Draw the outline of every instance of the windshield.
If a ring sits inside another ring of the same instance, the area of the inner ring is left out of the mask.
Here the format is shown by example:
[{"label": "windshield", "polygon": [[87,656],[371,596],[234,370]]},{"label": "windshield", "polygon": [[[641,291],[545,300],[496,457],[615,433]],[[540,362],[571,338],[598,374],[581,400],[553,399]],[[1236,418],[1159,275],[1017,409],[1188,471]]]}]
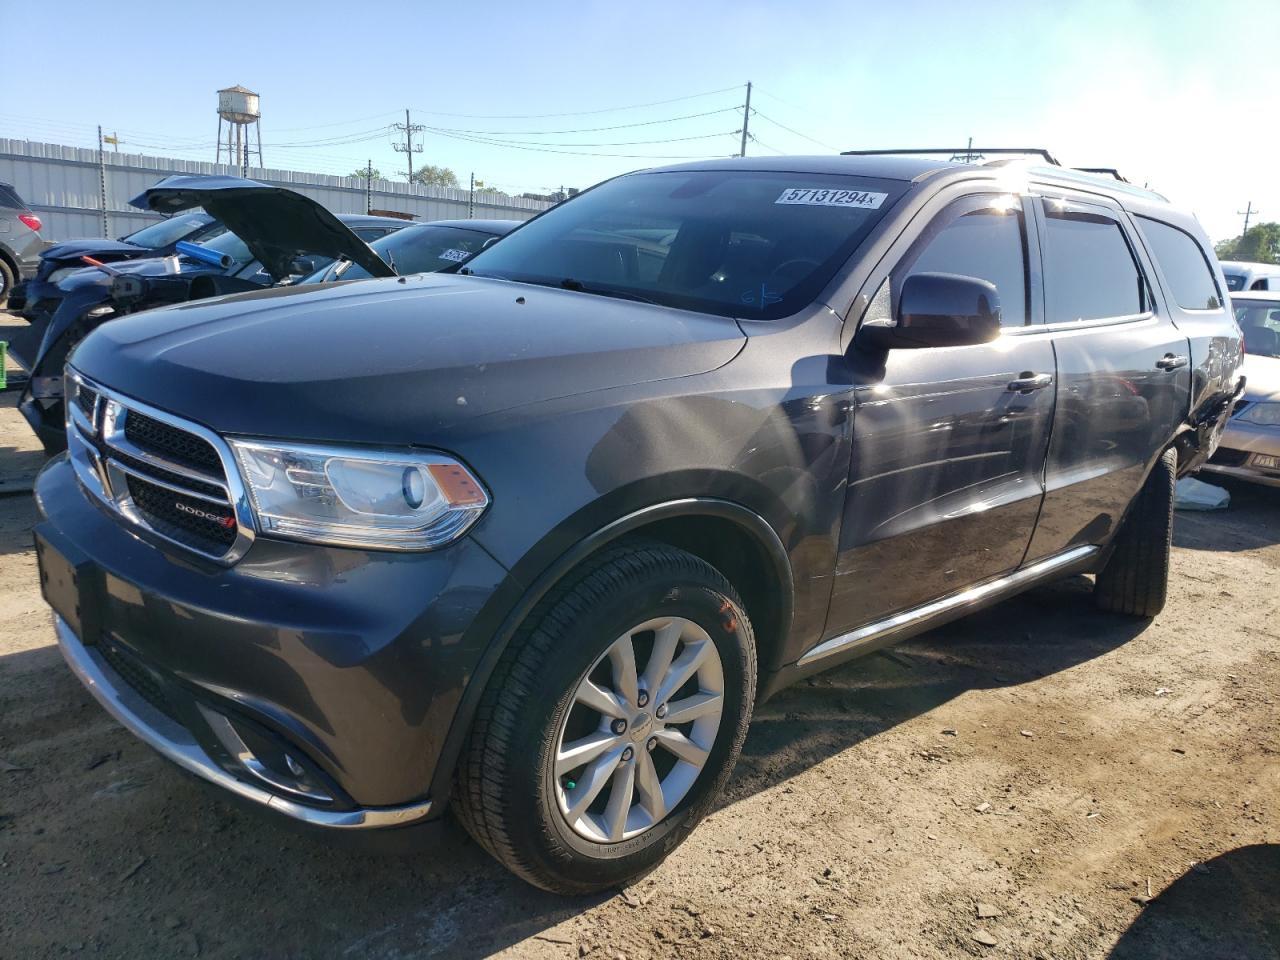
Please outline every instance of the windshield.
[{"label": "windshield", "polygon": [[225,254],[231,257],[233,266],[245,263],[252,259],[252,255],[244,241],[223,226],[212,235],[201,239],[200,245],[219,254]]},{"label": "windshield", "polygon": [[824,174],[703,170],[644,173],[619,177],[559,205],[475,257],[458,272],[649,301],[663,305],[749,319],[774,319],[791,314],[812,301],[905,188],[902,182]]},{"label": "windshield", "polygon": [[[386,263],[393,264],[397,273],[402,276],[418,273],[432,272],[454,266],[466,260],[494,238],[492,234],[460,227],[423,224],[406,228],[376,240],[369,245]],[[342,261],[318,271],[301,282],[310,283],[339,279],[344,280],[368,279],[371,275],[362,267],[346,260]]]},{"label": "windshield", "polygon": [[213,218],[205,214],[184,214],[152,224],[124,237],[122,241],[144,248],[160,248],[168,246],[189,236],[212,222]]},{"label": "windshield", "polygon": [[1233,306],[1236,320],[1244,335],[1245,354],[1268,357],[1280,357],[1280,301],[1270,301],[1233,299]]}]

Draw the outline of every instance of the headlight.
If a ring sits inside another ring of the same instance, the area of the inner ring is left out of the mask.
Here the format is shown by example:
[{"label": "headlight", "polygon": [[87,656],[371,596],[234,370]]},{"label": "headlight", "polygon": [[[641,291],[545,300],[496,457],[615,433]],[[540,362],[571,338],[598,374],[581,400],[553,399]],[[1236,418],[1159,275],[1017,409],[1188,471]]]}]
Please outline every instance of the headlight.
[{"label": "headlight", "polygon": [[1266,426],[1273,426],[1280,425],[1280,402],[1258,402],[1251,404],[1238,415],[1237,419],[1243,421]]},{"label": "headlight", "polygon": [[51,272],[45,280],[49,283],[56,283],[76,271],[82,269],[84,264],[75,266],[59,268]]},{"label": "headlight", "polygon": [[400,550],[424,550],[440,546],[459,538],[489,504],[488,494],[467,468],[455,460],[440,454],[372,451],[312,445],[231,440],[262,532],[288,538],[328,544]]}]

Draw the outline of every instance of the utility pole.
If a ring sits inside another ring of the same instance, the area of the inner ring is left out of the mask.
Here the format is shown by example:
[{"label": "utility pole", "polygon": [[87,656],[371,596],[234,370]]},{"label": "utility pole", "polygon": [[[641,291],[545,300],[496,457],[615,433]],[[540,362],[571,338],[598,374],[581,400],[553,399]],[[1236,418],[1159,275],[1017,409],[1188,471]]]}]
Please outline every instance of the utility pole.
[{"label": "utility pole", "polygon": [[474,171],[472,171],[470,177],[470,181],[468,205],[468,219],[474,218],[474,203],[475,181]]},{"label": "utility pole", "polygon": [[410,120],[410,111],[405,109],[405,124],[394,124],[393,129],[404,133],[405,144],[393,144],[394,151],[406,154],[408,169],[407,179],[411,183],[413,176],[412,157],[413,153],[420,153],[424,150],[422,144],[413,144],[413,135],[424,130],[424,126],[412,124]]},{"label": "utility pole", "polygon": [[740,157],[745,157],[745,152],[748,136],[748,128],[750,109],[752,86],[752,82],[746,83],[746,98],[744,107],[743,124],[741,135]]},{"label": "utility pole", "polygon": [[372,185],[373,171],[371,158],[367,160],[366,183],[366,214],[372,214]]},{"label": "utility pole", "polygon": [[100,206],[102,222],[102,238],[109,238],[109,227],[106,188],[106,181],[105,158],[103,136],[101,125],[98,125],[98,155],[100,190]]},{"label": "utility pole", "polygon": [[1237,215],[1244,216],[1244,228],[1242,233],[1242,237],[1246,234],[1249,228],[1249,222],[1252,215],[1260,213],[1260,211],[1252,209],[1252,205],[1250,200],[1247,204],[1247,211],[1237,211]]},{"label": "utility pole", "polygon": [[966,151],[962,154],[954,154],[950,157],[951,161],[958,161],[968,163],[972,163],[977,160],[985,159],[984,155],[980,153],[974,153],[972,146],[973,138],[969,136]]}]

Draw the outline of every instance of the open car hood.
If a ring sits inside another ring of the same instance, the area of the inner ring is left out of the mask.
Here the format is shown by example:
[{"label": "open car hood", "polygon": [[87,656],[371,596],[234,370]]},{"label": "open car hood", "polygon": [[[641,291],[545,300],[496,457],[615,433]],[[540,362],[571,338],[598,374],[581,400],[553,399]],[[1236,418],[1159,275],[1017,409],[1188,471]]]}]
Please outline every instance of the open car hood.
[{"label": "open car hood", "polygon": [[319,203],[296,192],[236,177],[177,175],[167,177],[130,201],[133,206],[166,214],[201,206],[243,240],[253,255],[277,282],[290,275],[290,264],[299,256],[312,255],[349,259],[376,277],[394,276],[394,271],[361,239]]}]

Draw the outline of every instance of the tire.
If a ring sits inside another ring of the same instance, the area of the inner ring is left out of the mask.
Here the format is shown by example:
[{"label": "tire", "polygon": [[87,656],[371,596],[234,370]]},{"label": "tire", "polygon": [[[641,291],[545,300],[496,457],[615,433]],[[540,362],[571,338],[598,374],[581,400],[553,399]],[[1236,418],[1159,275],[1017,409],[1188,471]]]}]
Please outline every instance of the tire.
[{"label": "tire", "polygon": [[6,306],[10,292],[11,292],[16,282],[16,276],[14,271],[3,257],[0,257],[0,310]]},{"label": "tire", "polygon": [[1174,494],[1177,464],[1177,452],[1171,448],[1162,454],[1142,487],[1117,535],[1112,555],[1097,578],[1094,591],[1095,602],[1103,611],[1150,619],[1159,614],[1166,604],[1173,523]]},{"label": "tire", "polygon": [[[658,543],[631,541],[606,550],[583,565],[538,604],[501,659],[485,691],[456,773],[455,813],[480,845],[522,879],[551,892],[575,895],[619,887],[642,877],[678,846],[711,809],[735,765],[748,726],[755,695],[756,659],[753,631],[734,588],[716,569],[689,553]],[[636,680],[631,698],[611,692],[614,716],[629,715],[625,733],[615,736],[618,722],[581,698],[586,682],[624,690],[625,649],[632,649]],[[611,746],[581,769],[565,767],[579,753],[562,747],[607,739]],[[652,682],[660,649],[675,653],[665,682]],[[708,747],[699,770],[672,752],[673,746],[686,756]],[[657,718],[683,716],[696,709],[699,717],[687,723]],[[719,714],[713,708],[717,675],[720,681]],[[686,682],[678,682],[691,663],[699,664]],[[615,770],[609,780],[591,771]],[[628,802],[613,804],[615,789]]]}]

